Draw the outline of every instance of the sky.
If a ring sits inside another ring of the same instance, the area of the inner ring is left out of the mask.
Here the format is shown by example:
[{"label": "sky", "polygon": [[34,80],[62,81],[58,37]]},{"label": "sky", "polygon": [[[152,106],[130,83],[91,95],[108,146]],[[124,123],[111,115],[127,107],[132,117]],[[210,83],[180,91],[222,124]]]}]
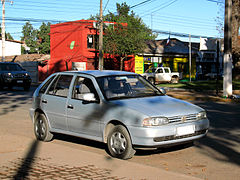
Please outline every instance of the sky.
[{"label": "sky", "polygon": [[[222,0],[103,0],[104,15],[110,12],[116,13],[116,3],[121,3],[125,2],[130,6],[132,11],[137,15],[142,18],[143,22],[150,28],[154,30],[165,31],[169,32],[169,34],[159,34],[157,39],[167,39],[170,33],[170,38],[177,38],[184,41],[188,41],[188,38],[182,38],[171,35],[171,32],[188,34],[201,36],[214,37],[219,37],[219,33],[216,29],[217,24],[216,19],[218,15],[219,7],[215,1],[224,1]],[[53,24],[60,22],[87,19],[92,15],[99,13],[100,5],[100,0],[22,0],[13,0],[13,3],[5,2],[6,31],[11,33],[11,34],[15,40],[20,40],[22,35],[22,27],[29,19],[34,28],[38,28],[44,22],[50,22]],[[199,38],[192,40],[198,42]]]}]

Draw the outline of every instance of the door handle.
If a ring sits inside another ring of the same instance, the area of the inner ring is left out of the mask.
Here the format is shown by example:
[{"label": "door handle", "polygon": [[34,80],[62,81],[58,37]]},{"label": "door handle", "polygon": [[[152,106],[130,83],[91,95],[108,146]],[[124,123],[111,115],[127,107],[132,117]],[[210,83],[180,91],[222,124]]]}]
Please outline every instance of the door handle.
[{"label": "door handle", "polygon": [[67,108],[72,109],[74,109],[73,104],[72,106],[71,104],[67,106]]},{"label": "door handle", "polygon": [[42,100],[42,103],[47,103],[47,100]]}]

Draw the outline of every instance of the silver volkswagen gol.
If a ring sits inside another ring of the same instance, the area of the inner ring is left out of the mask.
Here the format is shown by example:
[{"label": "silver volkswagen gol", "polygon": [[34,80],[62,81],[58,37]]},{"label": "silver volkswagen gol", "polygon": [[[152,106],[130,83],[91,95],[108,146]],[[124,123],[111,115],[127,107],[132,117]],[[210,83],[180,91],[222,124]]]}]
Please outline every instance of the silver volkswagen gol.
[{"label": "silver volkswagen gol", "polygon": [[56,73],[47,78],[36,90],[33,95],[33,101],[30,113],[34,126],[34,130],[37,140],[50,141],[53,137],[53,133],[61,133],[90,139],[106,143],[111,156],[123,159],[131,158],[135,152],[135,148],[153,148],[191,142],[206,135],[209,127],[209,121],[204,110],[197,106],[184,101],[173,98],[166,95],[149,82],[139,75],[134,73],[121,71],[99,71],[73,71]]}]

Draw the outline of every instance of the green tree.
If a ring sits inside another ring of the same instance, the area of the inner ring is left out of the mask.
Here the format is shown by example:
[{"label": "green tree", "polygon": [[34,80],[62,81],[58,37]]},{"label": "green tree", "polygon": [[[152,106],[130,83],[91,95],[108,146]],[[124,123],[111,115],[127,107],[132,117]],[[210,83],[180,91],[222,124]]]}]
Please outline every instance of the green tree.
[{"label": "green tree", "polygon": [[44,21],[40,27],[38,34],[38,44],[39,42],[38,46],[39,52],[42,54],[49,54],[50,52],[50,34],[49,36],[50,30],[50,26],[51,24],[49,23],[45,24]]},{"label": "green tree", "polygon": [[[110,13],[103,17],[104,21],[116,22],[116,24],[104,28],[104,49],[105,53],[116,54],[120,56],[121,61],[120,70],[123,70],[123,64],[128,55],[132,55],[138,53],[142,53],[146,45],[146,40],[157,38],[155,35],[152,35],[152,31],[144,24],[141,18],[136,15],[132,10],[130,13],[130,7],[125,3],[121,4],[117,3],[117,15],[113,13],[109,12]],[[91,19],[99,20],[98,15],[94,16],[91,16]]]},{"label": "green tree", "polygon": [[[14,40],[14,39],[11,35],[10,33],[6,32],[5,31],[5,36],[6,40]],[[0,29],[0,36],[2,32],[1,26]]]},{"label": "green tree", "polygon": [[31,23],[29,22],[25,22],[27,23],[23,26],[22,31],[23,36],[21,37],[21,41],[24,41],[26,45],[30,48],[29,53],[37,53],[38,51],[38,42],[37,44],[38,37],[37,39],[38,30],[34,29]]}]

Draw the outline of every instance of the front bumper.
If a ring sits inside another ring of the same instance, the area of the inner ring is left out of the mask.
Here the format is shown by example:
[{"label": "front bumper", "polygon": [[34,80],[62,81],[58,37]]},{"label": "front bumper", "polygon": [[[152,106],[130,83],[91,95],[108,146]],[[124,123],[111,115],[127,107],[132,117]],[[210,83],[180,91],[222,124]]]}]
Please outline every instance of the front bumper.
[{"label": "front bumper", "polygon": [[[172,145],[181,144],[187,142],[193,141],[202,137],[206,135],[208,131],[209,125],[209,120],[207,119],[203,119],[203,120],[181,123],[174,123],[166,125],[155,127],[131,127],[133,126],[128,127],[132,139],[132,143],[134,147],[148,147],[150,148],[155,147],[168,146]],[[186,132],[182,131],[185,127],[186,128]],[[193,129],[189,132],[189,127]],[[181,133],[179,133],[180,131],[179,130],[181,129]]]},{"label": "front bumper", "polygon": [[5,78],[4,81],[5,85],[10,86],[8,85],[15,86],[21,86],[19,87],[24,86],[29,86],[31,83],[31,79],[30,78],[22,79],[9,78]]}]

